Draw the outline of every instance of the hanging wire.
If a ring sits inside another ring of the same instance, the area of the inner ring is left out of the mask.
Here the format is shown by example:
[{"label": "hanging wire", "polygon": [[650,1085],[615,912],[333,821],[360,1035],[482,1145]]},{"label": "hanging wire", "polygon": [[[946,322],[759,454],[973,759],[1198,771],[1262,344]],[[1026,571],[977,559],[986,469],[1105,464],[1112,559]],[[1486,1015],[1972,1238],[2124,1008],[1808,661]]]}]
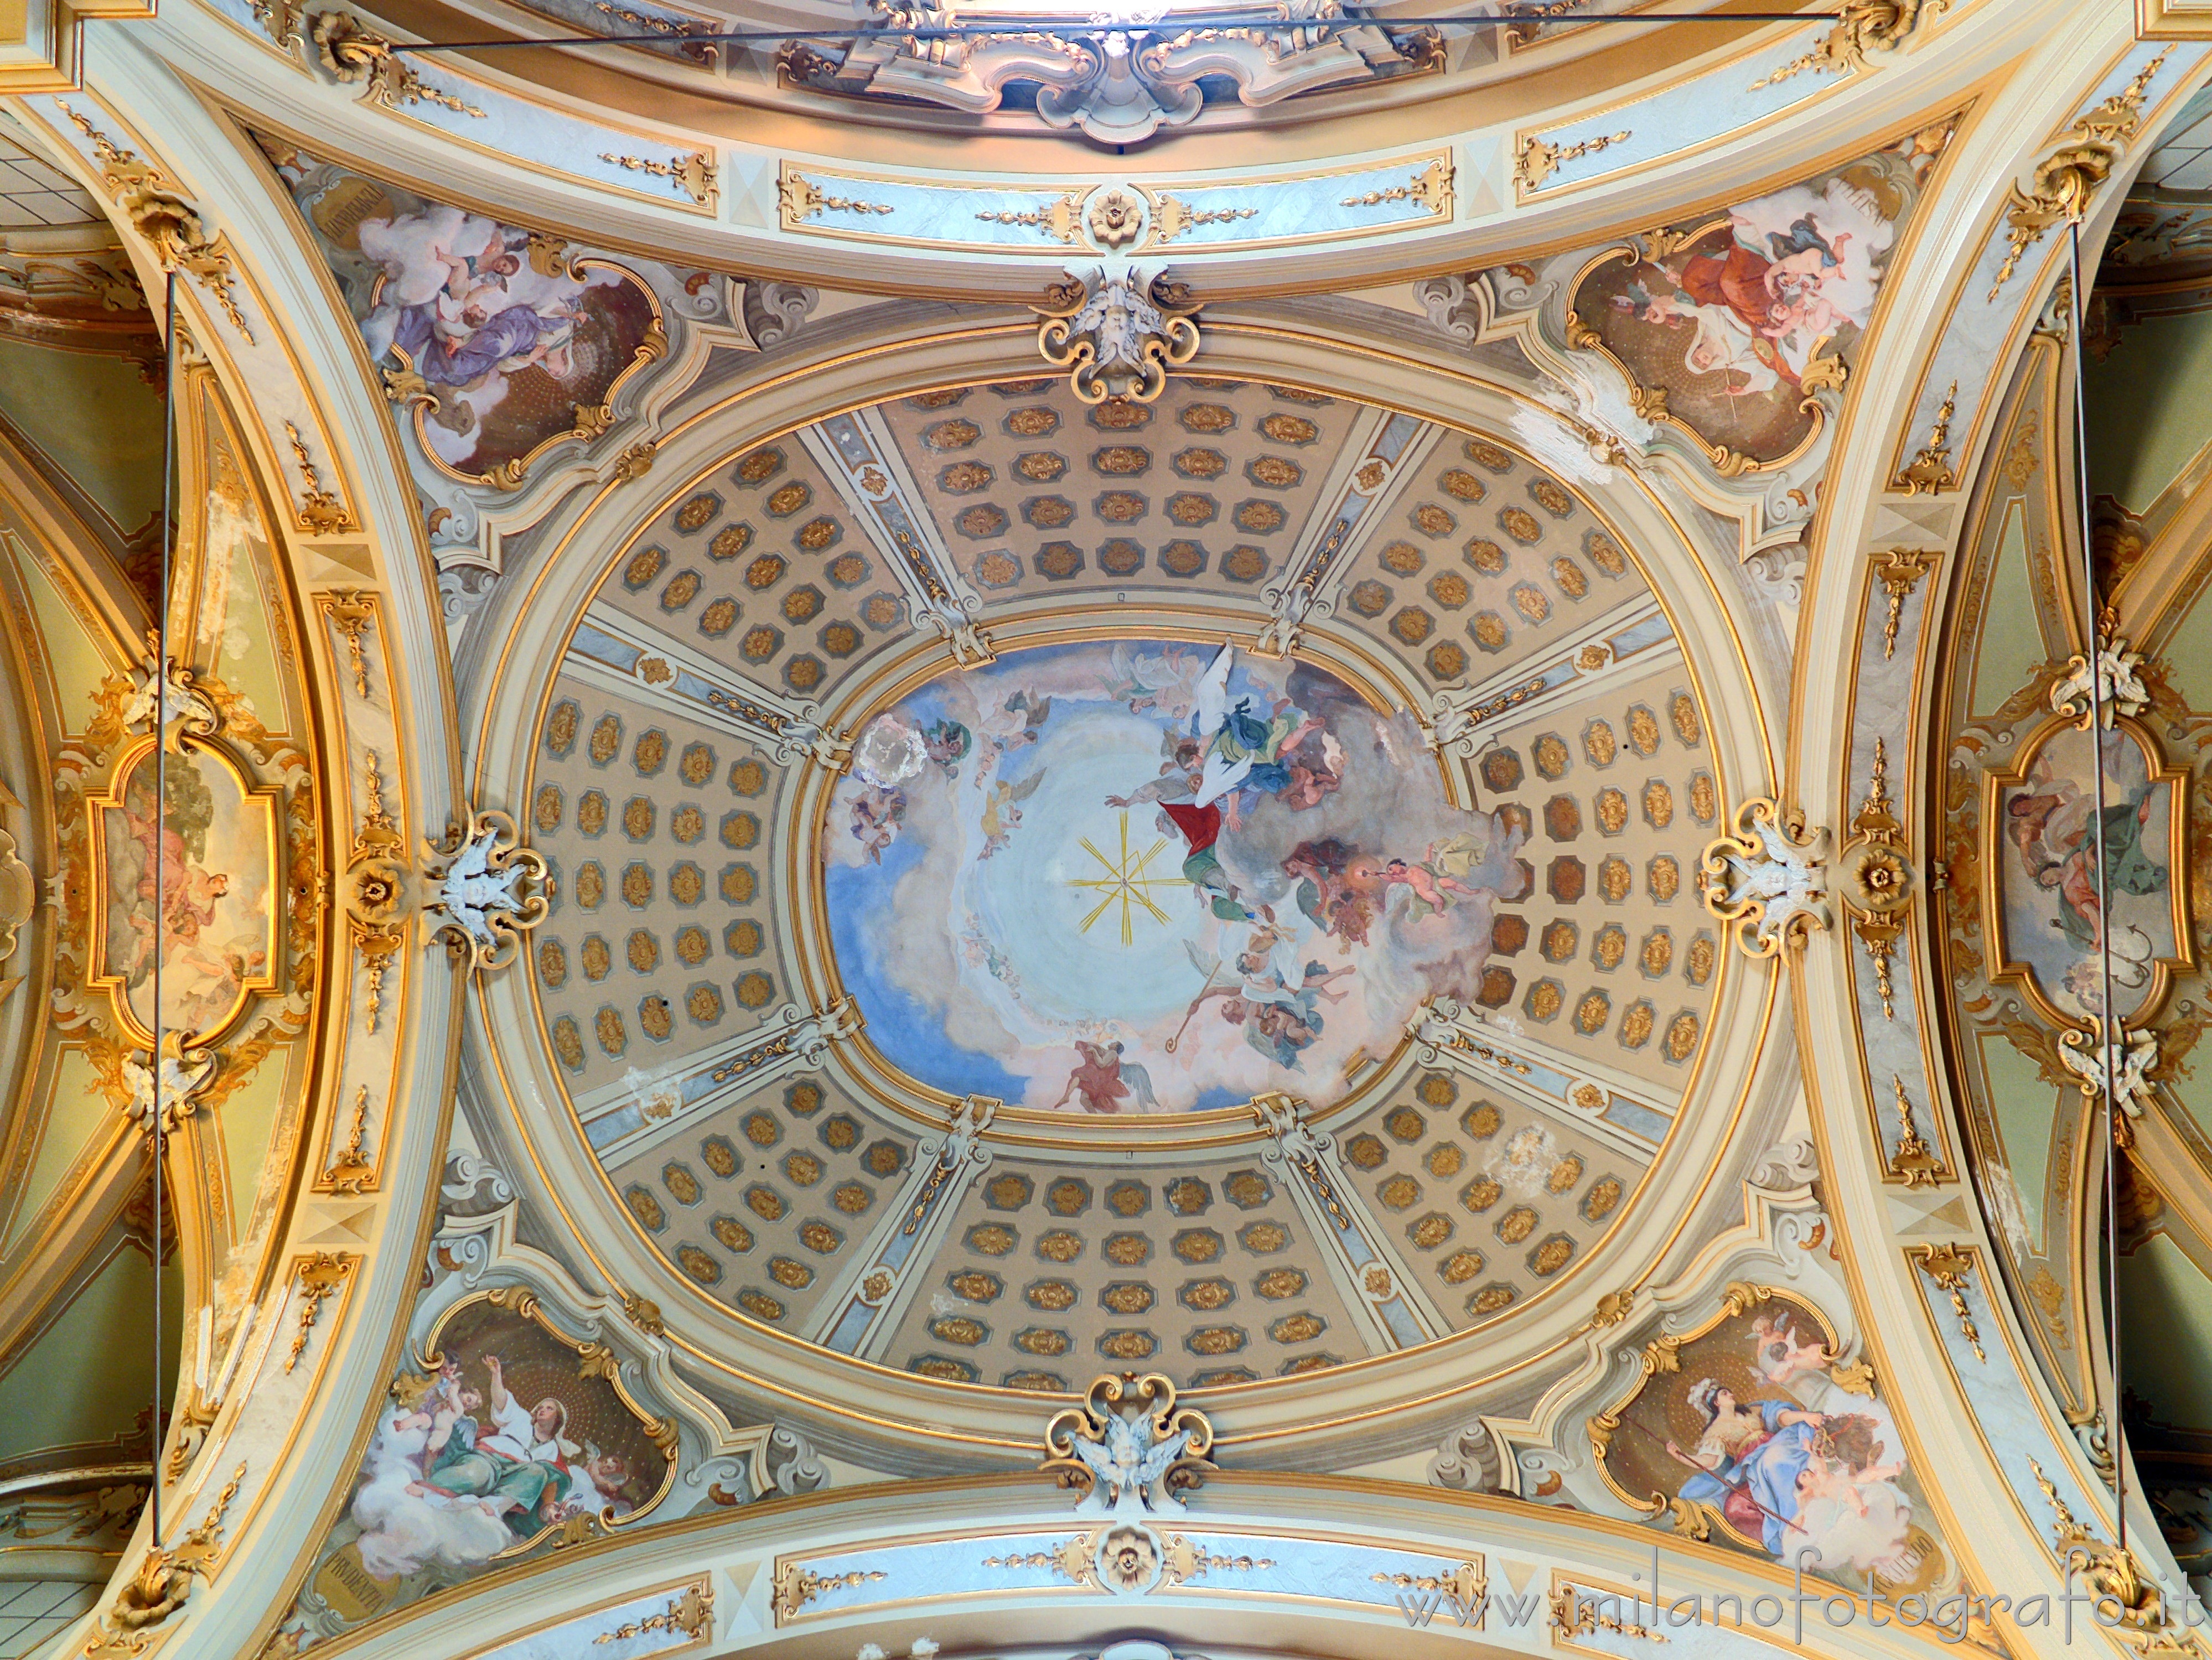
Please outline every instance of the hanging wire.
[{"label": "hanging wire", "polygon": [[[1009,13],[984,21],[902,27],[880,27],[808,31],[767,30],[491,39],[394,44],[394,52],[411,53],[556,46],[754,45],[813,40],[858,43],[878,39],[932,40],[1023,33],[1146,34],[1189,29],[1289,27],[1279,10],[1226,9],[1173,15],[1154,21],[1091,21],[1066,15]],[[1650,12],[1545,18],[1504,13],[1326,19],[1334,27],[1369,26],[1393,28],[1474,27],[1503,24],[1543,27],[1620,24],[1810,22],[1838,21],[1840,11]]]},{"label": "hanging wire", "polygon": [[162,1058],[164,1035],[162,970],[166,922],[164,882],[167,804],[166,785],[167,701],[172,538],[174,499],[176,351],[176,273],[173,268],[167,274],[165,294],[164,433],[154,673],[155,681],[155,936],[153,959],[152,1170],[153,1366],[149,1516],[152,1547],[159,1548],[161,1538],[161,1504],[163,1391],[162,1365],[162,1222],[165,1140]]},{"label": "hanging wire", "polygon": [[2117,1548],[2126,1550],[2126,1468],[2122,1434],[2121,1339],[2118,1287],[2118,1145],[2112,986],[2109,879],[2105,835],[2107,799],[2105,762],[2103,665],[2087,462],[2087,419],[2081,356],[2085,309],[2079,216],[2069,221],[2071,325],[2069,339],[2073,382],[2075,472],[2093,744],[2094,849],[2099,913],[2098,955],[2100,978],[2097,1034],[2100,1049],[2105,1144],[2104,1237],[2110,1381],[2106,1435],[2114,1468]]}]

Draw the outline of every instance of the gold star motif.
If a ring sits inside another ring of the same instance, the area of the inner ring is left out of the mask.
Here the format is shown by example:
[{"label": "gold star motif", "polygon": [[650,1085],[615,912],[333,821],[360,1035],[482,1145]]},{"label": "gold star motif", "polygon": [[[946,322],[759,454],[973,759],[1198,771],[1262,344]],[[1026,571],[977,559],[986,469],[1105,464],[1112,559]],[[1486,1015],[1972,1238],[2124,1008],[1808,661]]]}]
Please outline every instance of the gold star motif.
[{"label": "gold star motif", "polygon": [[1086,836],[1079,844],[1099,862],[1103,873],[1097,878],[1070,879],[1069,886],[1101,893],[1099,903],[1083,918],[1078,932],[1086,933],[1099,918],[1119,903],[1121,943],[1126,946],[1133,944],[1133,922],[1137,907],[1141,907],[1164,925],[1170,923],[1170,917],[1152,897],[1148,890],[1154,885],[1187,885],[1183,877],[1148,873],[1148,863],[1170,844],[1163,836],[1139,854],[1131,854],[1127,812],[1120,812],[1119,858],[1109,858]]}]

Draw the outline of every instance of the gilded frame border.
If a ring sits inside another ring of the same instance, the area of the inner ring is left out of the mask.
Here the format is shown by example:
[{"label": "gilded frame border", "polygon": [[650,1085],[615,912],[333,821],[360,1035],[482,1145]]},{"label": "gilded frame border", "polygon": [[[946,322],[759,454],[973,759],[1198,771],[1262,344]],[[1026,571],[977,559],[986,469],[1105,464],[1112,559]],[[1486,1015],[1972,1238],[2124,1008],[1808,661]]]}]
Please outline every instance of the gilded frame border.
[{"label": "gilded frame border", "polygon": [[[2000,857],[1997,812],[2007,790],[2022,785],[2042,751],[2065,731],[2082,729],[2080,719],[2056,715],[2035,729],[2016,751],[2009,768],[1986,769],[1982,775],[1978,848],[1982,873],[1981,917],[1989,963],[1987,976],[1992,985],[2015,983],[2043,1018],[2061,1030],[2094,1030],[2092,1020],[2064,1014],[2051,1002],[2030,964],[2011,955],[1997,874]],[[2157,1017],[2171,994],[2178,975],[2195,967],[2186,873],[2191,769],[2172,763],[2147,727],[2132,717],[2118,716],[2112,728],[2134,742],[2148,761],[2151,784],[2165,784],[2172,793],[2166,848],[2170,913],[2176,944],[2172,955],[2153,958],[2149,990],[2125,1024],[2142,1025]]]},{"label": "gilded frame border", "polygon": [[[1634,250],[1616,244],[1583,265],[1569,285],[1565,330],[1569,350],[1590,351],[1616,368],[1629,387],[1629,404],[1636,414],[1681,432],[1723,478],[1784,470],[1810,452],[1828,428],[1827,412],[1813,392],[1807,392],[1798,407],[1811,417],[1811,429],[1790,451],[1777,459],[1763,460],[1711,441],[1669,408],[1664,390],[1646,388],[1631,368],[1581,317],[1575,307],[1582,289],[1601,267],[1617,260],[1626,260],[1632,265],[1657,262],[1648,245]],[[1726,215],[1703,222],[1684,233],[1665,233],[1671,246],[1687,246],[1732,225]],[[1832,354],[1824,358],[1820,354],[1834,344],[1832,332],[1817,341],[1807,366],[1829,365],[1834,371],[1834,384],[1840,385],[1848,370]]]},{"label": "gilded frame border", "polygon": [[[534,1323],[556,1341],[576,1352],[580,1360],[579,1378],[600,1377],[609,1383],[624,1408],[636,1418],[665,1457],[664,1477],[652,1495],[624,1517],[604,1510],[593,1518],[607,1532],[640,1523],[656,1509],[674,1487],[681,1456],[678,1421],[650,1412],[623,1383],[619,1359],[605,1343],[572,1337],[547,1315],[541,1298],[526,1286],[509,1285],[489,1288],[459,1299],[439,1315],[418,1351],[422,1366],[434,1372],[447,1360],[440,1340],[454,1318],[463,1311],[481,1305],[503,1310]],[[489,1560],[496,1563],[526,1554],[572,1523],[550,1523],[521,1541],[496,1553]]]},{"label": "gilded frame border", "polygon": [[[178,751],[206,754],[232,776],[250,811],[257,809],[263,818],[268,858],[264,964],[259,973],[241,976],[234,1001],[217,1020],[191,1034],[172,1034],[194,1047],[216,1043],[234,1028],[258,996],[277,988],[277,966],[283,959],[283,788],[278,783],[258,784],[222,743],[185,732],[178,736]],[[86,990],[106,993],[118,1027],[141,1047],[151,1048],[155,1034],[141,1022],[131,1007],[122,976],[107,969],[107,812],[122,810],[131,779],[158,748],[159,737],[149,733],[124,750],[105,785],[86,795],[89,848],[90,927]]]}]

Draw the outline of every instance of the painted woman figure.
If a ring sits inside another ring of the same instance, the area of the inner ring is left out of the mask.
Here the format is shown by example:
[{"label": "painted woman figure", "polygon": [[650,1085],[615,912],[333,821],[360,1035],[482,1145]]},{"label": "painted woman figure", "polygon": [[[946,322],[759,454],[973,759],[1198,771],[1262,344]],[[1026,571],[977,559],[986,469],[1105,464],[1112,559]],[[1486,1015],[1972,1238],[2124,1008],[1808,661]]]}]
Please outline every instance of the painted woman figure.
[{"label": "painted woman figure", "polygon": [[1800,1481],[1815,1458],[1815,1438],[1826,1416],[1774,1400],[1740,1406],[1731,1390],[1708,1377],[1692,1389],[1688,1402],[1707,1426],[1695,1450],[1686,1454],[1669,1441],[1668,1453],[1699,1467],[1680,1487],[1681,1498],[1714,1506],[1740,1533],[1759,1538],[1771,1554],[1784,1559],[1792,1541],[1785,1535],[1805,1532],[1799,1523]]},{"label": "painted woman figure", "polygon": [[568,1412],[565,1403],[550,1396],[526,1409],[507,1391],[498,1357],[487,1355],[484,1360],[491,1379],[488,1428],[472,1413],[453,1418],[432,1432],[427,1451],[431,1459],[423,1485],[434,1493],[452,1496],[480,1496],[494,1502],[517,1537],[528,1538],[541,1525],[558,1520],[573,1484],[568,1465],[582,1450],[565,1436]]}]

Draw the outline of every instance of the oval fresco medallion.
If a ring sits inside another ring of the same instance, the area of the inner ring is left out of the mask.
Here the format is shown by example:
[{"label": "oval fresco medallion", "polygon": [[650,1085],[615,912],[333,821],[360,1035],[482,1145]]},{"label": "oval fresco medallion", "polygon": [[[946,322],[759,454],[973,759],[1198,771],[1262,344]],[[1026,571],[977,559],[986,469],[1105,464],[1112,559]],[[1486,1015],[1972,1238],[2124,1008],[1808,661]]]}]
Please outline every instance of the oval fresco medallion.
[{"label": "oval fresco medallion", "polygon": [[928,1087],[1036,1110],[1097,1114],[1194,1112],[1239,1107],[1260,1091],[1283,1091],[1322,1105],[1340,1097],[1354,1056],[1390,1055],[1424,998],[1472,996],[1491,947],[1493,904],[1522,897],[1533,879],[1517,854],[1526,831],[1504,815],[1455,808],[1412,719],[1378,713],[1355,689],[1314,665],[1265,660],[1220,645],[1135,641],[1039,648],[925,684],[862,729],[820,834],[826,894],[840,975],[869,1017],[866,1037],[889,1063]]}]

